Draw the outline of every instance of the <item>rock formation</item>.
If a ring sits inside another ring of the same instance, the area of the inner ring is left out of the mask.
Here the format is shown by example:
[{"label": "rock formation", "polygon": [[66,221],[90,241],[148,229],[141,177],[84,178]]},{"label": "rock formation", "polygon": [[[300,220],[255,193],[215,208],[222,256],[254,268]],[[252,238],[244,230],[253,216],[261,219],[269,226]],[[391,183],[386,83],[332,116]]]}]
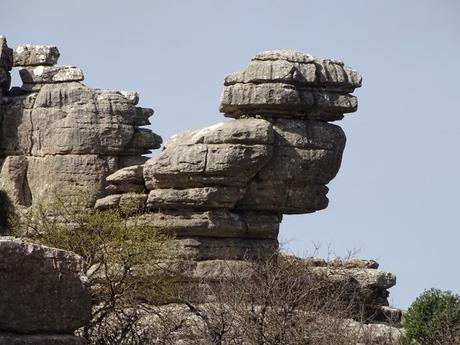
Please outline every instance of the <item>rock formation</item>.
[{"label": "rock formation", "polygon": [[[106,176],[120,168],[144,162],[146,158],[141,156],[160,146],[162,138],[141,126],[150,125],[149,118],[154,110],[136,106],[139,98],[136,92],[123,92],[92,89],[81,83],[84,79],[83,72],[77,67],[56,65],[60,53],[55,46],[26,45],[17,47],[14,51],[6,46],[6,38],[0,37],[0,84],[2,91],[0,110],[1,129],[0,134],[0,188],[8,192],[10,198],[15,205],[28,206],[52,196],[55,188],[85,187],[98,190],[103,186]],[[13,66],[20,68],[19,72],[23,83],[22,87],[9,89],[10,79],[10,71]]]},{"label": "rock formation", "polygon": [[361,77],[357,72],[334,60],[314,58],[310,55],[292,51],[271,51],[257,54],[244,71],[227,75],[220,108],[227,116],[237,119],[199,130],[183,133],[172,137],[158,156],[149,160],[143,165],[123,169],[108,177],[108,196],[97,201],[96,208],[115,207],[131,198],[142,198],[143,219],[175,232],[185,252],[198,260],[240,260],[247,256],[256,258],[271,255],[278,246],[277,239],[279,224],[283,214],[297,214],[313,212],[327,207],[327,184],[338,172],[345,143],[345,136],[341,128],[328,122],[342,118],[344,112],[356,111],[357,99],[349,93],[361,85]]},{"label": "rock formation", "polygon": [[[219,109],[231,120],[206,128],[179,134],[169,140],[159,155],[148,160],[143,155],[160,146],[161,138],[142,126],[148,125],[154,110],[137,106],[138,93],[92,89],[82,84],[84,74],[78,67],[57,65],[59,50],[53,46],[24,45],[10,50],[4,37],[0,37],[0,187],[17,207],[29,207],[52,196],[56,188],[88,187],[104,191],[105,196],[96,201],[97,209],[121,208],[134,221],[152,224],[176,235],[175,255],[183,265],[177,265],[187,282],[220,280],[232,270],[243,268],[249,261],[271,257],[278,249],[278,231],[283,215],[311,213],[328,207],[327,185],[339,171],[346,138],[341,128],[332,123],[357,110],[357,99],[351,93],[362,84],[360,74],[337,60],[318,58],[296,51],[269,51],[256,54],[246,69],[226,76]],[[80,259],[71,254],[10,239],[1,239],[0,244],[0,319],[0,344],[82,344],[82,339],[72,336],[71,332],[88,320],[87,290],[79,274]],[[400,311],[388,307],[388,291],[395,283],[394,275],[378,270],[376,262],[363,260],[333,261],[310,258],[304,261],[315,274],[328,276],[333,282],[351,278],[365,302],[365,313],[373,320],[400,321]],[[10,88],[12,67],[18,67],[23,86]]]},{"label": "rock formation", "polygon": [[[122,206],[134,201],[142,215],[137,215],[137,220],[154,224],[176,234],[178,255],[192,260],[193,264],[189,276],[193,278],[217,279],[223,275],[226,267],[242,265],[244,259],[258,259],[271,256],[278,249],[277,234],[283,214],[300,214],[313,212],[326,208],[328,204],[326,184],[335,177],[339,169],[346,139],[342,129],[329,122],[342,119],[342,114],[357,111],[357,98],[350,93],[361,86],[361,75],[337,60],[317,58],[297,51],[269,51],[256,54],[246,69],[226,76],[219,110],[233,120],[202,129],[179,134],[171,138],[165,145],[162,152],[142,165],[122,169],[107,178],[107,196],[97,201],[96,208],[103,209]],[[395,284],[395,277],[372,267],[355,270],[343,266],[330,271],[327,264],[327,274],[352,273],[360,286],[369,296],[369,303],[381,306],[387,305],[388,288]]]},{"label": "rock formation", "polygon": [[61,250],[42,246],[9,237],[0,237],[0,345],[25,345],[32,344],[77,345],[86,344],[83,339],[72,335],[75,330],[89,322],[91,309],[91,298],[87,281],[81,272],[83,268],[83,259],[75,254]]}]

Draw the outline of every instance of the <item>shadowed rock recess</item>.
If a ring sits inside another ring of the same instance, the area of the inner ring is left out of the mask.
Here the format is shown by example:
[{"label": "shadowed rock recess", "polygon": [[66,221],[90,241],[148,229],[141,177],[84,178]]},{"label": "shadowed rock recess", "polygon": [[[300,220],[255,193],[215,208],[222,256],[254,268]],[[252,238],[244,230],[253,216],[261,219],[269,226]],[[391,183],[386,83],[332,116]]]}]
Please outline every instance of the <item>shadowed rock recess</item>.
[{"label": "shadowed rock recess", "polygon": [[[338,60],[317,58],[297,51],[282,50],[257,53],[245,70],[226,75],[219,110],[233,120],[202,129],[181,133],[170,138],[159,155],[148,160],[145,164],[122,169],[107,178],[107,196],[97,201],[96,208],[105,209],[127,205],[138,205],[136,219],[168,230],[177,236],[177,255],[193,262],[186,273],[191,279],[213,280],[222,277],[227,269],[246,264],[243,259],[259,259],[271,256],[278,248],[277,235],[283,214],[303,214],[325,209],[328,204],[326,185],[334,178],[339,169],[346,140],[343,129],[329,122],[342,119],[344,114],[357,111],[357,98],[350,94],[361,85],[361,75]],[[368,299],[374,319],[385,319],[387,314],[398,317],[398,312],[387,308],[388,289],[395,284],[395,277],[375,268],[325,265],[314,270],[319,273],[336,276],[351,275]]]}]

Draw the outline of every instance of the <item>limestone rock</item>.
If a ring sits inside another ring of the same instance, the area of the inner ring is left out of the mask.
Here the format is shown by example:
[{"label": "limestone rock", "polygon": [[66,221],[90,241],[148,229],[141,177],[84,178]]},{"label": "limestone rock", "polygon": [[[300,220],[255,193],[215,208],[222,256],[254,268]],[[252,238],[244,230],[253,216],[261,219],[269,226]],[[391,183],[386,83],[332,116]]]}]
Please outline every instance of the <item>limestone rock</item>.
[{"label": "limestone rock", "polygon": [[318,274],[326,276],[330,279],[336,279],[338,280],[352,278],[358,283],[360,287],[365,288],[375,288],[388,289],[396,285],[396,278],[394,274],[374,269],[352,268],[347,269],[345,268],[321,267],[314,267],[311,272]]},{"label": "limestone rock", "polygon": [[295,51],[285,50],[269,51],[256,54],[247,68],[243,71],[230,74],[225,79],[224,88],[221,98],[220,111],[231,117],[239,117],[247,115],[280,116],[295,116],[328,121],[340,120],[344,113],[354,112],[357,108],[357,98],[348,94],[361,85],[361,76],[354,70],[344,66],[343,62],[330,59],[316,58],[310,55]]},{"label": "limestone rock", "polygon": [[48,65],[55,65],[57,62],[60,55],[58,48],[56,46],[44,45],[32,45],[28,44],[26,45],[18,46],[14,51],[13,55],[14,57],[14,66],[25,66]]},{"label": "limestone rock", "polygon": [[134,166],[129,166],[119,170],[112,174],[106,177],[106,181],[111,184],[118,185],[127,183],[140,184],[144,185],[143,174],[143,165],[132,165]]},{"label": "limestone rock", "polygon": [[90,317],[91,301],[89,286],[85,278],[81,273],[83,266],[82,258],[75,254],[61,250],[42,246],[9,237],[2,237],[0,241],[0,283],[0,330],[18,333],[70,333],[87,323]]},{"label": "limestone rock", "polygon": [[8,47],[6,38],[5,37],[0,35],[0,69],[3,69],[7,71],[11,70],[11,69],[13,65],[13,51],[12,49]]},{"label": "limestone rock", "polygon": [[[276,239],[278,234],[280,219],[279,215],[246,212],[244,213],[237,213],[226,210],[220,210],[204,211],[200,212],[191,210],[166,210],[159,212],[146,213],[131,220],[139,224],[145,223],[173,233],[178,237],[208,237],[217,238],[226,237],[257,238]],[[105,198],[97,201],[101,203]],[[106,200],[110,200],[108,196]]]},{"label": "limestone rock", "polygon": [[183,274],[190,279],[201,281],[222,281],[222,279],[229,279],[238,275],[240,276],[249,275],[251,264],[249,261],[237,260],[203,260],[191,264]]},{"label": "limestone rock", "polygon": [[2,162],[0,170],[0,189],[6,192],[13,203],[27,206],[31,205],[31,192],[28,185],[27,180],[28,161],[26,157],[22,156],[9,156]]},{"label": "limestone rock", "polygon": [[140,193],[145,192],[145,186],[143,185],[131,183],[123,183],[119,184],[111,184],[105,187],[105,189],[106,193],[111,194],[135,193]]},{"label": "limestone rock", "polygon": [[177,189],[155,189],[150,191],[147,202],[147,206],[152,210],[178,208],[210,209],[217,208],[233,208],[238,200],[244,195],[244,188],[230,187],[203,187],[201,188]]},{"label": "limestone rock", "polygon": [[25,84],[37,84],[54,83],[63,82],[80,81],[84,80],[84,76],[82,71],[78,68],[73,66],[37,66],[35,67],[25,67],[20,69],[19,71],[21,79]]},{"label": "limestone rock", "polygon": [[120,91],[120,92],[131,104],[136,105],[138,104],[139,100],[139,95],[137,92],[133,91]]},{"label": "limestone rock", "polygon": [[278,246],[277,240],[267,239],[230,238],[223,238],[192,237],[188,238],[180,238],[175,240],[174,255],[176,257],[200,261],[205,260],[225,259],[228,260],[249,260],[265,258],[271,256],[276,250]]},{"label": "limestone rock", "polygon": [[267,145],[220,144],[192,144],[178,143],[174,146],[170,145],[159,155],[146,163],[144,169],[144,178],[149,189],[160,188],[168,188],[172,187],[181,188],[220,185],[244,185],[268,162],[271,156],[271,147]]},{"label": "limestone rock", "polygon": [[[142,156],[161,145],[161,137],[140,126],[149,125],[149,119],[154,110],[135,106],[139,100],[139,95],[132,91],[126,92],[92,89],[80,83],[83,79],[83,74],[79,68],[71,66],[56,66],[60,51],[54,46],[30,45],[19,46],[14,52],[7,47],[5,38],[0,37],[0,86],[5,96],[1,98],[0,127],[0,185],[9,192],[16,205],[29,206],[53,197],[55,189],[68,193],[66,189],[81,188],[97,191],[103,190],[107,185],[105,177],[118,169],[131,165],[143,164],[147,158]],[[13,64],[13,57],[15,66],[21,66],[20,74],[24,84],[21,88],[14,88],[8,92],[10,77],[8,71]],[[118,193],[135,192],[143,192],[144,188],[136,185],[124,187],[110,183],[109,191]]]},{"label": "limestone rock", "polygon": [[[139,123],[144,123],[151,111],[136,106],[119,92],[107,92],[91,89],[77,82],[66,82],[55,84],[41,84],[40,92],[25,94],[15,94],[4,97],[1,118],[2,125],[0,129],[0,148],[5,165],[0,176],[0,183],[10,191],[15,202],[26,206],[52,196],[52,190],[57,188],[64,189],[77,186],[98,190],[105,186],[105,177],[118,169],[129,165],[143,163],[146,158],[140,156],[161,145],[161,138],[147,129],[138,128]],[[119,192],[136,191],[142,192],[143,188],[123,189]],[[18,172],[11,173],[13,166]]]},{"label": "limestone rock", "polygon": [[12,334],[0,333],[0,345],[86,345],[87,343],[84,338],[71,335],[49,335],[45,334],[41,335],[26,335]]},{"label": "limestone rock", "polygon": [[105,197],[98,199],[95,204],[95,209],[102,210],[106,210],[118,207],[120,202],[121,196],[120,194],[115,194],[113,195],[109,195]]},{"label": "limestone rock", "polygon": [[290,84],[270,83],[263,84],[240,84],[230,85],[225,87],[221,97],[221,104],[219,110],[224,113],[229,117],[238,117],[249,114],[257,114],[271,116],[282,116],[286,115],[328,121],[333,121],[343,119],[343,113],[348,113],[355,112],[358,106],[356,97],[348,94],[341,94],[336,92],[324,90],[317,90],[298,86],[296,87]]},{"label": "limestone rock", "polygon": [[126,213],[134,213],[141,212],[145,209],[147,197],[147,195],[142,193],[129,192],[129,193],[109,195],[103,198],[97,200],[94,207],[99,210],[104,210],[116,208],[120,208]]}]

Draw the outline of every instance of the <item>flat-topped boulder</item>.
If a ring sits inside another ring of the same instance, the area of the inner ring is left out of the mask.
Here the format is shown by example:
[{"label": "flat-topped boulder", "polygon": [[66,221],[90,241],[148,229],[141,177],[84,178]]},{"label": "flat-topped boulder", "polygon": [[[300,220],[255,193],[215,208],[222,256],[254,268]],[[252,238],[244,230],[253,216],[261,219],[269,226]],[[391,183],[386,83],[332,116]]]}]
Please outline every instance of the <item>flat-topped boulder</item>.
[{"label": "flat-topped boulder", "polygon": [[19,73],[22,80],[24,84],[35,84],[56,83],[60,82],[83,81],[84,77],[82,70],[74,66],[37,66],[35,67],[24,67],[20,69]]},{"label": "flat-topped boulder", "polygon": [[357,98],[349,94],[356,88],[361,86],[362,79],[359,73],[343,64],[343,62],[331,59],[317,58],[300,52],[288,50],[262,52],[256,55],[245,70],[227,75],[225,79],[221,100],[220,109],[226,116],[236,118],[247,115],[302,117],[327,121],[334,121],[343,118],[343,114],[357,111]]},{"label": "flat-topped boulder", "polygon": [[32,66],[43,65],[50,66],[56,64],[60,55],[59,51],[57,47],[52,45],[37,45],[27,44],[19,46],[15,49],[13,54],[14,64],[15,67],[22,66]]}]

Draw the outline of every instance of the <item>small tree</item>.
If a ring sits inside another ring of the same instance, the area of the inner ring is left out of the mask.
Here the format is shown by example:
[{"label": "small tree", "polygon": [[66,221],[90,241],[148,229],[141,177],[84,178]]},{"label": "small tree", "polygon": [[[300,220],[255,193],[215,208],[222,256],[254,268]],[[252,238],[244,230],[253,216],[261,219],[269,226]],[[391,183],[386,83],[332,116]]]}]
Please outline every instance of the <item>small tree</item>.
[{"label": "small tree", "polygon": [[140,224],[127,218],[124,214],[131,214],[133,210],[119,209],[103,211],[94,210],[91,206],[92,194],[85,192],[75,193],[69,198],[62,193],[56,193],[54,200],[30,209],[27,213],[13,220],[15,234],[29,238],[41,244],[72,251],[82,256],[85,262],[84,270],[91,284],[93,303],[91,323],[83,328],[82,333],[90,344],[119,345],[140,343],[139,334],[139,324],[146,305],[157,305],[169,300],[174,294],[174,277],[163,263],[173,239],[152,225]]},{"label": "small tree", "polygon": [[411,306],[408,310],[405,316],[405,334],[404,344],[437,345],[460,345],[460,296],[447,291],[443,291],[435,289],[431,289],[421,294]]}]

